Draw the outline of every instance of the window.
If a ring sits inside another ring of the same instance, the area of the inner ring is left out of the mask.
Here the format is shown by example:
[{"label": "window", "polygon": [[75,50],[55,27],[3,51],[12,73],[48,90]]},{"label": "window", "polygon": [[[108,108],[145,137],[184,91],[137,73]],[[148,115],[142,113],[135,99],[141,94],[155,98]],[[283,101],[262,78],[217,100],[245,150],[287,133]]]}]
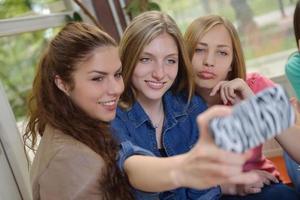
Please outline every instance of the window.
[{"label": "window", "polygon": [[296,50],[296,42],[294,38],[293,27],[293,14],[296,2],[293,0],[232,0],[192,0],[186,1],[162,0],[158,2],[162,10],[167,12],[174,18],[181,29],[183,33],[190,22],[196,18],[208,14],[218,14],[227,18],[233,22],[238,30],[246,58],[246,63],[248,72],[255,71],[260,73],[268,77],[273,77],[285,74],[284,73],[284,66],[289,55]]},{"label": "window", "polygon": [[66,22],[66,16],[72,14],[74,10],[70,0],[22,0],[0,0],[0,80],[10,101],[10,104],[18,121],[24,118],[26,111],[26,99],[32,84],[35,68],[38,62],[40,56],[49,41],[60,29]]}]

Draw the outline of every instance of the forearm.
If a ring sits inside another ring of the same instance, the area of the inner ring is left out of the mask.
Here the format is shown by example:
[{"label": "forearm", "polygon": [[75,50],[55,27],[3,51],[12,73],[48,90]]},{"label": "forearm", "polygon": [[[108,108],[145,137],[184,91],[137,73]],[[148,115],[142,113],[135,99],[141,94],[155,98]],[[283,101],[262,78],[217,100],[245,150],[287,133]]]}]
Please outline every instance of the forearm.
[{"label": "forearm", "polygon": [[183,157],[184,155],[175,156],[166,158],[162,158],[146,156],[142,156],[136,155],[137,156],[132,156],[128,158],[125,162],[125,171],[128,176],[131,185],[135,188],[143,191],[152,192],[160,192],[168,190],[174,189],[181,186],[178,180],[178,175],[179,169],[182,164]]},{"label": "forearm", "polygon": [[296,162],[300,162],[300,147],[299,143],[300,139],[300,126],[293,126],[283,133],[277,136],[276,139],[281,146]]}]

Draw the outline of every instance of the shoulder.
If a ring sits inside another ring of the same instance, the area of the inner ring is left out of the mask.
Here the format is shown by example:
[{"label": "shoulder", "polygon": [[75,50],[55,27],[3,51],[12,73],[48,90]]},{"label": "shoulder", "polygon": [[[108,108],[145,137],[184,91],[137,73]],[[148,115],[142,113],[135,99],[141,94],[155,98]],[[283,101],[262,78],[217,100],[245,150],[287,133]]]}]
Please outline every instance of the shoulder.
[{"label": "shoulder", "polygon": [[131,109],[132,108],[127,108],[129,109],[122,108],[118,106],[116,111],[116,115],[114,119],[112,120],[110,124],[113,129],[112,128],[113,133],[115,128],[119,128],[123,129],[123,128],[126,124],[129,120],[130,121],[129,117],[129,113]]},{"label": "shoulder", "polygon": [[59,152],[58,151],[54,159],[60,160],[64,163],[71,165],[75,164],[79,164],[90,169],[93,166],[97,168],[101,168],[104,164],[104,161],[100,155],[84,144],[78,141],[79,142],[67,143],[61,148]]},{"label": "shoulder", "polygon": [[298,66],[300,65],[299,63],[300,61],[300,52],[297,51],[297,52],[292,53],[289,57],[286,65],[287,67],[291,67],[295,65]]},{"label": "shoulder", "polygon": [[38,195],[42,198],[48,197],[56,194],[60,194],[58,199],[69,199],[80,197],[78,196],[90,197],[88,190],[98,194],[96,196],[100,195],[101,191],[100,190],[99,182],[105,163],[101,156],[84,144],[71,137],[59,132],[51,134],[51,138],[48,133],[42,137],[46,136],[42,142],[35,159],[31,171],[31,176],[34,196]]},{"label": "shoulder", "polygon": [[287,63],[285,67],[285,70],[286,74],[288,77],[296,75],[299,76],[300,72],[300,53],[298,52],[296,52],[292,54],[289,58]]},{"label": "shoulder", "polygon": [[194,95],[191,98],[189,102],[186,93],[182,92],[177,94],[174,94],[170,91],[166,93],[164,97],[164,103],[165,105],[169,105],[174,109],[182,110],[186,110],[187,112],[191,112],[195,110],[204,110],[208,107],[207,106],[204,100],[200,96]]},{"label": "shoulder", "polygon": [[250,73],[248,74],[247,75],[246,82],[253,92],[255,93],[265,89],[269,87],[271,87],[275,86],[275,83],[271,80],[264,76],[258,73]]},{"label": "shoulder", "polygon": [[48,161],[48,166],[44,166],[47,168],[54,163],[57,165],[66,165],[70,166],[78,164],[82,166],[87,166],[91,164],[95,165],[98,167],[103,166],[104,162],[99,154],[98,154],[89,147],[83,143],[70,136],[65,134],[60,131],[53,129],[53,133],[46,133],[42,138],[42,140],[45,139],[45,141],[42,141],[40,148],[42,149],[41,155],[39,155],[40,159]]}]

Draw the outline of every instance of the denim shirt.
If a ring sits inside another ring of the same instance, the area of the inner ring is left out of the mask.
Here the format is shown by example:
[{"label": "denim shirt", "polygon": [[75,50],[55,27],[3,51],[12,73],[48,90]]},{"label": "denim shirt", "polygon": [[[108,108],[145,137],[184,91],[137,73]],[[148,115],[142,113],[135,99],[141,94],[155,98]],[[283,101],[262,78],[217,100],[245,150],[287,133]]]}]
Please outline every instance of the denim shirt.
[{"label": "denim shirt", "polygon": [[[193,96],[189,104],[187,103],[186,96],[182,94],[178,95],[173,95],[172,91],[168,91],[163,98],[165,116],[162,135],[162,145],[168,157],[188,152],[197,141],[199,137],[199,133],[196,121],[197,115],[207,109],[206,103],[198,96]],[[120,141],[130,140],[133,144],[152,152],[156,156],[160,157],[161,155],[157,146],[155,129],[152,124],[150,119],[142,107],[138,102],[135,102],[132,107],[127,110],[124,110],[120,108],[117,109],[117,115],[115,119],[112,123],[113,133]],[[218,199],[221,194],[220,187],[215,187],[207,190],[197,190],[184,188],[180,188],[175,190],[164,192],[160,194],[160,199],[168,200],[170,199],[175,200],[196,199],[200,200],[201,199]]]},{"label": "denim shirt", "polygon": [[[121,170],[122,172],[124,169],[124,163],[127,158],[133,155],[142,155],[153,156],[153,154],[151,152],[144,149],[138,146],[134,145],[128,140],[120,143],[120,149],[118,153],[118,157],[117,162],[118,166]],[[159,198],[159,193],[144,192],[136,189],[133,189],[132,191],[135,198],[135,199],[148,200],[158,200]]]}]

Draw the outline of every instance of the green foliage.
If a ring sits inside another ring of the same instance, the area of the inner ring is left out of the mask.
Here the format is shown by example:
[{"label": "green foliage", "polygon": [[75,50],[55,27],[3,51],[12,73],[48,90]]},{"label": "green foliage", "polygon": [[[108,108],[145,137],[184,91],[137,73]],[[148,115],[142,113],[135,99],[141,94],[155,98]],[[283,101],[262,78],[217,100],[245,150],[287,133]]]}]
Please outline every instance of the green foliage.
[{"label": "green foliage", "polygon": [[49,35],[54,35],[58,30],[47,29],[49,30],[21,34],[8,37],[4,37],[0,38],[0,80],[4,87],[15,115],[17,119],[21,118],[25,115],[26,111],[26,100],[31,87],[34,75],[35,68],[38,64],[39,58],[44,50],[45,47],[48,43],[48,39]]},{"label": "green foliage", "polygon": [[0,19],[4,19],[13,17],[18,16],[31,10],[30,5],[24,1],[25,2],[20,3],[20,0],[4,0],[0,1]]},{"label": "green foliage", "polygon": [[126,11],[131,18],[133,18],[143,12],[153,10],[161,10],[159,4],[155,2],[153,2],[146,0],[131,0],[129,4],[125,7]]},{"label": "green foliage", "polygon": [[[31,87],[34,75],[35,69],[38,63],[40,56],[48,42],[49,38],[56,34],[59,28],[54,29],[50,29],[3,37],[0,38],[0,80],[5,90],[12,108],[17,119],[21,119],[26,114],[26,100]],[[32,3],[36,1],[39,3],[56,1],[55,0],[41,1],[43,0],[27,0],[23,1],[17,0],[0,0],[0,19],[4,19],[17,16],[28,15],[31,11]]]},{"label": "green foliage", "polygon": [[[254,15],[259,16],[257,15],[262,15],[269,12],[279,9],[278,0],[249,0],[247,1],[249,5],[252,9]],[[292,1],[290,0],[282,0],[283,5],[286,6],[291,5]]]},{"label": "green foliage", "polygon": [[69,22],[74,21],[79,21],[79,22],[83,21],[82,18],[78,12],[74,12],[73,15],[74,16],[69,16],[69,15],[65,17],[68,19],[65,19]]}]

